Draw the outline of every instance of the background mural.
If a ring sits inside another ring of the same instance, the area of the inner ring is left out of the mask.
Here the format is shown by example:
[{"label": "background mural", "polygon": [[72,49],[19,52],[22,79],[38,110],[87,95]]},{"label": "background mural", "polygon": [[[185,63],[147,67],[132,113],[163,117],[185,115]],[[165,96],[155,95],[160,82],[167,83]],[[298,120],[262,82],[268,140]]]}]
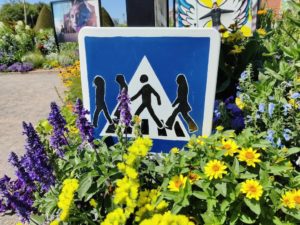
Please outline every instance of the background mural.
[{"label": "background mural", "polygon": [[65,0],[67,1],[59,1],[51,3],[53,14],[55,28],[55,32],[57,37],[58,42],[77,41],[78,33],[82,27],[87,26],[100,26],[99,9],[99,5],[98,0],[75,0],[71,1]]},{"label": "background mural", "polygon": [[251,36],[256,24],[257,0],[215,0],[217,1],[209,0],[176,0],[176,25],[180,27],[213,27],[217,29],[225,28],[230,31],[232,28],[231,26],[234,24],[243,32],[245,36]]}]

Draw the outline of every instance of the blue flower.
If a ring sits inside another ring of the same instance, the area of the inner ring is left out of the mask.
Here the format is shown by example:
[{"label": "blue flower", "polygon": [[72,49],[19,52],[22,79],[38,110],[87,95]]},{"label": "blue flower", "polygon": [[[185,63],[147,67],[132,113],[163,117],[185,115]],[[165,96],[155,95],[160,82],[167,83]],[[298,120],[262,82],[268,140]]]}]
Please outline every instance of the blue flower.
[{"label": "blue flower", "polygon": [[89,114],[89,111],[84,109],[81,99],[78,98],[75,105],[74,110],[75,113],[77,114],[76,125],[80,132],[82,139],[83,140],[87,140],[91,145],[92,144],[94,139],[93,134],[93,127],[91,123],[86,119],[86,115]]},{"label": "blue flower", "polygon": [[291,97],[293,99],[295,99],[300,98],[300,93],[296,92],[292,94]]},{"label": "blue flower", "polygon": [[285,104],[283,105],[284,111],[283,115],[284,113],[284,116],[287,116],[288,112],[292,107],[290,104]]},{"label": "blue flower", "polygon": [[242,81],[246,79],[248,76],[247,71],[243,71],[240,76],[240,80],[242,80]]},{"label": "blue flower", "polygon": [[117,99],[119,103],[119,107],[118,109],[120,112],[120,119],[121,123],[123,123],[126,127],[130,126],[131,121],[132,117],[131,112],[130,114],[130,109],[129,104],[131,103],[126,89],[124,87],[123,89],[119,95]]},{"label": "blue flower", "polygon": [[270,117],[272,117],[273,111],[274,113],[275,104],[273,103],[269,103],[268,108],[268,112]]},{"label": "blue flower", "polygon": [[51,105],[51,110],[49,114],[48,120],[49,122],[53,127],[53,133],[50,139],[50,145],[55,149],[57,154],[61,157],[64,155],[63,148],[64,146],[68,144],[68,142],[64,134],[68,132],[68,129],[64,126],[66,126],[66,122],[62,115],[61,114],[59,108],[55,102],[52,102]]},{"label": "blue flower", "polygon": [[265,111],[265,104],[264,103],[260,103],[259,106],[259,107],[258,111],[262,113]]},{"label": "blue flower", "polygon": [[275,132],[272,130],[268,130],[267,133],[267,137],[266,138],[270,143],[274,143],[274,136]]},{"label": "blue flower", "polygon": [[283,134],[284,139],[287,141],[289,141],[291,139],[290,134],[293,132],[289,129],[284,129]]}]

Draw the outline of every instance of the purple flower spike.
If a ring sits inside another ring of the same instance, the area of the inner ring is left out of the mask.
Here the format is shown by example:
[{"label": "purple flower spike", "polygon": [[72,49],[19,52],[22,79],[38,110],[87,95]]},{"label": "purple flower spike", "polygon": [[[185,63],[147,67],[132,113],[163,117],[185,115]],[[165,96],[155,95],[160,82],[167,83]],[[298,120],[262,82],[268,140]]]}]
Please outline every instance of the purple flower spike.
[{"label": "purple flower spike", "polygon": [[67,145],[68,143],[66,138],[65,137],[65,132],[68,132],[68,129],[64,126],[66,126],[66,122],[62,115],[61,114],[59,108],[55,102],[52,102],[51,105],[51,111],[49,114],[48,120],[49,122],[53,127],[53,133],[50,139],[50,144],[57,152],[58,156],[62,157],[64,155],[63,146]]},{"label": "purple flower spike", "polygon": [[129,105],[131,102],[126,89],[124,88],[123,88],[117,99],[118,99],[119,104],[119,108],[118,109],[120,112],[120,119],[121,123],[125,125],[126,127],[130,126],[131,120],[132,120],[132,116],[130,112],[130,108]]},{"label": "purple flower spike", "polygon": [[82,101],[78,98],[76,102],[76,104],[74,108],[74,111],[77,115],[76,125],[80,132],[82,139],[82,140],[86,140],[91,144],[92,144],[94,139],[93,134],[93,127],[91,123],[87,120],[85,116],[90,113],[89,112],[89,111],[85,109],[84,109]]}]

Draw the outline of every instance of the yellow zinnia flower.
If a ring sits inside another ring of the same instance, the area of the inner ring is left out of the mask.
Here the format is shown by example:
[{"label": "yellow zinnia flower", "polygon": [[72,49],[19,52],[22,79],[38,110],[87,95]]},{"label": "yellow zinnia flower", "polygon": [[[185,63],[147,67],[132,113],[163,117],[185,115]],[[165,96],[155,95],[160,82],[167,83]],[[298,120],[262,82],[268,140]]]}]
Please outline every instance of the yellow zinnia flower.
[{"label": "yellow zinnia flower", "polygon": [[258,151],[252,149],[251,147],[249,148],[244,148],[239,152],[238,159],[241,161],[245,161],[247,164],[247,166],[251,166],[255,167],[255,163],[258,163],[262,161],[259,159],[260,155],[261,154],[256,152]]},{"label": "yellow zinnia flower", "polygon": [[262,36],[262,37],[266,35],[267,33],[265,29],[261,28],[257,29],[256,32],[260,35],[258,36]]},{"label": "yellow zinnia flower", "polygon": [[224,162],[217,160],[212,160],[208,162],[204,168],[204,172],[207,177],[209,177],[209,180],[221,178],[223,177],[223,174],[227,174],[226,168],[228,167],[226,166],[225,166]]},{"label": "yellow zinnia flower", "polygon": [[243,110],[245,106],[245,103],[241,100],[242,99],[238,97],[235,99],[235,103],[239,109]]},{"label": "yellow zinnia flower", "polygon": [[215,148],[218,150],[224,150],[227,151],[223,154],[226,156],[234,156],[234,153],[238,152],[238,146],[234,140],[230,139],[226,140],[228,139],[223,138],[222,141],[222,146],[220,147]]},{"label": "yellow zinnia flower", "polygon": [[198,144],[202,146],[205,144],[205,139],[206,139],[209,137],[205,135],[202,136],[198,136],[197,141]]},{"label": "yellow zinnia flower", "polygon": [[282,195],[281,200],[283,206],[289,208],[295,208],[296,206],[296,204],[293,193],[290,191],[286,192],[286,193]]},{"label": "yellow zinnia flower", "polygon": [[173,177],[169,183],[168,189],[169,187],[170,191],[179,192],[180,189],[185,187],[187,179],[187,177],[185,177],[181,174],[182,175]]},{"label": "yellow zinnia flower", "polygon": [[260,185],[258,181],[251,179],[250,180],[246,180],[246,181],[242,183],[241,190],[242,193],[246,194],[246,197],[250,199],[255,198],[253,199],[260,200],[258,199],[262,196],[263,190],[262,186]]},{"label": "yellow zinnia flower", "polygon": [[179,153],[180,149],[179,151],[179,148],[175,147],[174,146],[171,150],[172,153],[175,154]]},{"label": "yellow zinnia flower", "polygon": [[191,172],[190,172],[188,176],[188,178],[191,184],[193,184],[193,183],[201,178],[201,176],[195,173]]}]

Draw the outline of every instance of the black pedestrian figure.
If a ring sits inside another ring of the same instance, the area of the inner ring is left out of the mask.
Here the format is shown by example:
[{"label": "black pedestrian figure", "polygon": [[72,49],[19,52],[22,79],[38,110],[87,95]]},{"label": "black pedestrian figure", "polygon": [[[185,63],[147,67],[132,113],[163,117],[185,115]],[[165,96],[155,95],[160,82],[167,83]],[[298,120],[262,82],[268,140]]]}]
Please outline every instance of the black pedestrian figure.
[{"label": "black pedestrian figure", "polygon": [[176,117],[180,112],[181,114],[188,125],[189,129],[189,132],[192,133],[198,130],[198,128],[196,124],[192,118],[190,117],[189,113],[192,109],[188,102],[188,91],[189,93],[187,81],[185,75],[181,74],[179,74],[176,79],[178,86],[177,93],[177,97],[171,106],[174,107],[177,105],[172,114],[168,119],[166,123],[166,128],[172,130]]},{"label": "black pedestrian figure", "polygon": [[[161,100],[159,94],[154,90],[150,84],[145,84],[131,99],[132,102],[140,96],[142,97],[142,103],[137,110],[134,115],[135,115],[139,116],[143,111],[146,107],[148,110],[148,111],[155,122],[159,128],[163,128],[163,124],[162,123],[156,115],[152,107],[151,96],[153,93],[157,99],[158,106],[159,105],[161,105]],[[141,83],[145,83],[148,82],[148,77],[146,74],[142,74],[144,75],[141,75],[140,80]]]},{"label": "black pedestrian figure", "polygon": [[97,76],[94,78],[95,94],[96,108],[93,115],[93,125],[94,127],[98,127],[98,120],[99,114],[103,111],[104,114],[109,123],[112,124],[113,122],[111,118],[110,117],[105,101],[105,81],[102,76]]},{"label": "black pedestrian figure", "polygon": [[[119,85],[120,89],[119,90],[119,94],[121,94],[121,93],[124,88],[127,92],[128,94],[128,86],[126,82],[125,78],[123,74],[117,74],[117,75],[115,79],[115,80]],[[120,111],[119,109],[120,105],[118,105],[117,109],[114,114],[114,120],[117,124],[120,118]]]},{"label": "black pedestrian figure", "polygon": [[214,2],[213,5],[213,9],[208,13],[200,18],[199,20],[209,17],[211,17],[212,21],[212,24],[215,29],[219,30],[221,25],[221,14],[234,12],[235,11],[231,10],[222,9],[219,7],[217,2]]}]

